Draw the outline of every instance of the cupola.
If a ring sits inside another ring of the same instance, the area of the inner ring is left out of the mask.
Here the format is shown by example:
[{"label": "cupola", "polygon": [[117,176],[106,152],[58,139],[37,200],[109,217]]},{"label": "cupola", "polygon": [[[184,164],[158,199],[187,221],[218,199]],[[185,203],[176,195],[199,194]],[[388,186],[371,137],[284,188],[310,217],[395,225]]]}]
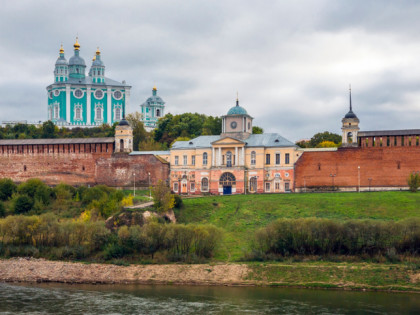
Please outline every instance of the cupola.
[{"label": "cupola", "polygon": [[105,76],[104,78],[105,67],[103,62],[101,59],[101,53],[98,46],[95,55],[92,61],[92,65],[90,70],[89,75],[92,76],[92,82],[95,83],[104,83],[105,81]]},{"label": "cupola", "polygon": [[246,109],[239,105],[239,98],[237,97],[235,106],[231,107],[225,116],[222,116],[222,137],[226,137],[228,136],[242,140],[247,139],[252,133],[252,122],[253,118],[247,113]]},{"label": "cupola", "polygon": [[80,51],[80,45],[78,41],[78,38],[76,36],[76,41],[74,45],[74,55],[70,58],[69,63],[69,76],[72,78],[81,79],[85,78],[85,71],[86,65],[84,59],[79,55]]},{"label": "cupola", "polygon": [[64,56],[64,49],[62,44],[59,51],[59,56],[55,64],[54,77],[55,75],[55,82],[63,82],[67,81],[68,77],[68,63]]}]

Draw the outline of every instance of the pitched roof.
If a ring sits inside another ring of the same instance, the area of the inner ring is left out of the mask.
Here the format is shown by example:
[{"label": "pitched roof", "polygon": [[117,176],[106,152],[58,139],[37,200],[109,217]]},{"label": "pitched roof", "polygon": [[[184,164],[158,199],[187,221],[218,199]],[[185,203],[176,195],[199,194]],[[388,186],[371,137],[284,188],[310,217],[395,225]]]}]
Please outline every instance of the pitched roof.
[{"label": "pitched roof", "polygon": [[[295,144],[276,133],[266,133],[264,134],[253,134],[243,141],[246,147],[296,147]],[[222,139],[219,135],[217,136],[200,136],[196,138],[192,139],[188,141],[178,141],[173,144],[171,150],[176,149],[187,149],[206,148],[210,148],[212,143],[212,142]]]},{"label": "pitched roof", "polygon": [[76,84],[84,85],[105,86],[111,86],[126,87],[130,87],[130,86],[121,82],[117,81],[111,79],[106,77],[104,78],[104,82],[100,83],[94,83],[91,76],[87,76],[84,78],[74,78],[68,77],[68,81],[62,82],[56,82],[50,85],[49,87],[52,85],[58,86],[57,85],[73,84],[78,85]]}]

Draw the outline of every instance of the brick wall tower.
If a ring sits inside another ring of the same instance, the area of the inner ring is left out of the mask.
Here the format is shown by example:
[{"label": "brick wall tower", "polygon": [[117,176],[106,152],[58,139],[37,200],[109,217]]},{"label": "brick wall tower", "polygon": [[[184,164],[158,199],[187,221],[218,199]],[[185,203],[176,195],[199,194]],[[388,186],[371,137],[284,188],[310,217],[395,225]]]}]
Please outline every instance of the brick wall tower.
[{"label": "brick wall tower", "polygon": [[350,109],[348,113],[346,114],[342,120],[342,146],[347,147],[358,146],[357,140],[358,138],[358,131],[360,130],[359,125],[359,120],[355,113],[352,110],[352,108],[351,87],[350,86],[349,93],[349,101]]},{"label": "brick wall tower", "polygon": [[129,123],[128,122],[124,117],[115,128],[115,152],[122,152],[129,153],[133,151],[133,130]]}]

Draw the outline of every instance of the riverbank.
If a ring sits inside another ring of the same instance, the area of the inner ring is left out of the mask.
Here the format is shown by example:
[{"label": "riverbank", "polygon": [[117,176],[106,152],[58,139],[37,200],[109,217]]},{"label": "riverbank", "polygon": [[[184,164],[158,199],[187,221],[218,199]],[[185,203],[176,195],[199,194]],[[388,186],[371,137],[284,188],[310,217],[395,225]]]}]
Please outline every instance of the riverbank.
[{"label": "riverbank", "polygon": [[27,258],[0,259],[0,282],[50,282],[80,284],[163,284],[186,285],[253,286],[270,286],[345,289],[350,290],[370,290],[420,292],[420,271],[407,265],[397,264],[347,263],[312,262],[305,263],[301,262],[287,264],[283,263],[215,264],[196,264],[140,265],[120,266],[108,264],[97,264],[79,263]]}]

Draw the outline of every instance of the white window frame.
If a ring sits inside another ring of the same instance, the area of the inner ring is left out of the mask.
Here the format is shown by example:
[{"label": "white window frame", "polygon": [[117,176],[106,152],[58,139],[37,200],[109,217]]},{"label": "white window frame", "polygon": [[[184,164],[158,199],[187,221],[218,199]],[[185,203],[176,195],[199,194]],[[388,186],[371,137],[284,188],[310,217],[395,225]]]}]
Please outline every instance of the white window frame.
[{"label": "white window frame", "polygon": [[174,163],[175,165],[179,165],[179,156],[175,156],[174,159]]},{"label": "white window frame", "polygon": [[[94,95],[95,99],[99,100],[103,99],[105,94],[103,90],[101,89],[97,89],[94,91]],[[97,97],[96,93],[97,91],[101,91],[102,93],[102,97]]]},{"label": "white window frame", "polygon": [[195,182],[191,182],[190,185],[190,192],[195,192]]},{"label": "white window frame", "polygon": [[[208,177],[205,177],[201,178],[201,183],[200,181],[201,187],[201,192],[208,192],[209,190],[209,181]],[[207,182],[207,189],[203,189],[203,182],[204,178]]]},{"label": "white window frame", "polygon": [[[76,104],[75,103],[74,110],[74,121],[79,121],[83,120],[83,108],[82,104],[78,104],[80,103]],[[77,117],[77,112],[78,108],[80,111],[80,117]]]},{"label": "white window frame", "polygon": [[53,115],[54,119],[59,119],[60,117],[60,104],[58,102],[54,102],[53,105]]},{"label": "white window frame", "polygon": [[203,154],[203,165],[207,165],[208,161],[208,154],[209,153],[205,152]]},{"label": "white window frame", "polygon": [[187,164],[188,162],[188,156],[187,155],[183,155],[183,165],[185,166],[189,164]]},{"label": "white window frame", "polygon": [[[93,120],[100,122],[98,121],[103,121],[104,113],[104,109],[102,104],[98,103],[96,105],[95,103],[94,115],[95,119]],[[101,117],[99,118],[98,119],[97,110],[100,109],[100,111]]]},{"label": "white window frame", "polygon": [[192,155],[191,158],[191,163],[194,167],[195,165],[195,155]]},{"label": "white window frame", "polygon": [[257,152],[253,151],[251,153],[251,165],[256,165],[256,153]]},{"label": "white window frame", "polygon": [[[73,89],[73,96],[78,99],[79,99],[83,98],[85,93],[82,89],[78,88],[77,87],[74,91]],[[79,90],[83,93],[82,94],[80,97],[76,96],[76,91],[80,91]]]},{"label": "white window frame", "polygon": [[284,183],[285,191],[290,191],[290,182],[286,182]]},{"label": "white window frame", "polygon": [[178,182],[174,182],[173,185],[173,190],[174,192],[178,192],[179,190],[179,183]]},{"label": "white window frame", "polygon": [[271,183],[269,182],[265,182],[264,189],[265,187],[265,192],[270,192],[271,190]]}]

